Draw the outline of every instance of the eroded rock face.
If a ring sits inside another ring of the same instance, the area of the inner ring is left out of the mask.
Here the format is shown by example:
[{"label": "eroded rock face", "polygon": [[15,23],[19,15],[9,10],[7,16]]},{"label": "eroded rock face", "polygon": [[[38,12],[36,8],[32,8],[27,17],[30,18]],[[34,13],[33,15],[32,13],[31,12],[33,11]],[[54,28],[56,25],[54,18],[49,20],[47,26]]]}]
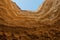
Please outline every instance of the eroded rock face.
[{"label": "eroded rock face", "polygon": [[42,6],[42,7],[39,8],[37,12],[33,12],[26,10],[21,10],[15,3],[10,0],[0,0],[0,40],[60,40],[60,0],[45,0],[45,1]]}]

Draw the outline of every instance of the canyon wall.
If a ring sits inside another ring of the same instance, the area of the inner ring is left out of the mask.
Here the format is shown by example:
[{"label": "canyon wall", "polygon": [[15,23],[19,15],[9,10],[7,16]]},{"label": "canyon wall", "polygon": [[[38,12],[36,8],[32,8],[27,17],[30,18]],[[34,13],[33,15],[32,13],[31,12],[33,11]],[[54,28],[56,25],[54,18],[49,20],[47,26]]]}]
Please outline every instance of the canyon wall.
[{"label": "canyon wall", "polygon": [[60,40],[60,0],[45,0],[45,2],[41,5],[43,6],[39,7],[39,9],[35,12],[30,11],[26,10],[23,10],[17,6],[15,2],[13,2],[10,0],[0,0],[0,40]]}]

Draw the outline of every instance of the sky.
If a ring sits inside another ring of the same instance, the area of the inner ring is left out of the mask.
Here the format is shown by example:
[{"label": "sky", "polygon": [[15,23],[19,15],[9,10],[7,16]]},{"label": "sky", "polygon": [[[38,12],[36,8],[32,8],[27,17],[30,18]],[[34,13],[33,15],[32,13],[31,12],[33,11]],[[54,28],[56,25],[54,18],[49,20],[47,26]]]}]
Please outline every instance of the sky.
[{"label": "sky", "polygon": [[13,2],[14,2],[23,10],[28,10],[33,11],[37,10],[39,6],[43,4],[44,0],[13,0]]}]

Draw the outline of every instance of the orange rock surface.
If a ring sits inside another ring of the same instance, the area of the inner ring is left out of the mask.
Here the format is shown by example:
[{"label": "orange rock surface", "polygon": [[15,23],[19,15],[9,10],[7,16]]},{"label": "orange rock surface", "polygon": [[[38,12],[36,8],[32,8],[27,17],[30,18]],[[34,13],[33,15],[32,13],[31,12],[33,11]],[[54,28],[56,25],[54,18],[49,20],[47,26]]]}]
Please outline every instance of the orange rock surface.
[{"label": "orange rock surface", "polygon": [[[12,35],[12,34],[15,36],[16,35],[15,33],[18,32],[19,33],[18,36],[16,36],[18,38],[20,34],[20,36],[23,35],[24,37],[22,39],[19,40],[46,40],[47,38],[45,39],[46,36],[44,37],[45,33],[48,35],[49,34],[50,39],[48,38],[48,40],[52,39],[51,40],[55,40],[55,36],[53,37],[53,35],[57,35],[57,34],[53,34],[56,33],[56,32],[60,34],[60,30],[59,29],[60,29],[60,0],[45,0],[45,2],[42,5],[41,7],[39,7],[39,9],[36,12],[28,11],[28,10],[23,10],[19,8],[16,4],[18,5],[10,0],[0,0],[0,34],[4,34],[7,35],[7,36],[11,34]],[[60,37],[56,37],[57,40],[59,40],[60,39]],[[44,38],[43,39],[41,35],[43,35]],[[25,38],[25,36],[29,36]],[[35,37],[37,35],[38,37]],[[11,36],[11,38],[14,38]],[[4,39],[1,39],[1,40],[4,40]],[[51,35],[50,33],[52,33]],[[11,40],[13,40],[13,39],[11,39]],[[2,31],[4,31],[2,32]],[[28,34],[30,34],[28,35]],[[31,37],[33,37],[31,38]],[[37,38],[35,39],[35,38]],[[40,38],[38,39],[38,38]],[[21,32],[21,33],[20,33]],[[40,36],[39,36],[40,35]],[[60,35],[59,36],[60,36]],[[51,37],[50,36],[51,36]],[[2,37],[3,38],[3,37]],[[52,38],[53,37],[53,38]],[[10,40],[10,39],[9,39]],[[17,40],[17,39],[16,40]]]},{"label": "orange rock surface", "polygon": [[[43,24],[48,25],[52,25],[58,21],[59,19],[60,13],[59,13],[60,10],[59,9],[60,7],[59,8],[60,1],[58,0],[57,1],[51,0],[47,0],[43,3],[42,7],[39,8],[37,12],[33,12],[26,10],[28,11],[22,10],[15,4],[15,3],[10,0],[3,0],[5,1],[1,0],[0,3],[0,19],[3,19],[1,20],[0,21],[1,21],[0,25],[1,24],[12,26],[16,26],[29,27],[40,27],[40,25],[45,25]],[[59,2],[58,3],[58,1],[59,1]],[[49,3],[48,4],[48,2],[49,2]],[[58,11],[58,10],[59,10],[59,11]]]}]

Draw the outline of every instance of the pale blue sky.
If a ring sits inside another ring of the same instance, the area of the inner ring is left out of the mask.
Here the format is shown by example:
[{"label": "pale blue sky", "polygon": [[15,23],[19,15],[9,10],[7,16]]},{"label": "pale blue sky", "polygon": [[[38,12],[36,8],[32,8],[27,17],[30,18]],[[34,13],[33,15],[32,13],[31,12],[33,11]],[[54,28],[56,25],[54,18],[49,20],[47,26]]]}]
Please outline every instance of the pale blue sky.
[{"label": "pale blue sky", "polygon": [[29,10],[33,11],[37,10],[40,5],[45,1],[43,0],[14,0],[12,1],[16,2],[17,5],[23,10]]}]

